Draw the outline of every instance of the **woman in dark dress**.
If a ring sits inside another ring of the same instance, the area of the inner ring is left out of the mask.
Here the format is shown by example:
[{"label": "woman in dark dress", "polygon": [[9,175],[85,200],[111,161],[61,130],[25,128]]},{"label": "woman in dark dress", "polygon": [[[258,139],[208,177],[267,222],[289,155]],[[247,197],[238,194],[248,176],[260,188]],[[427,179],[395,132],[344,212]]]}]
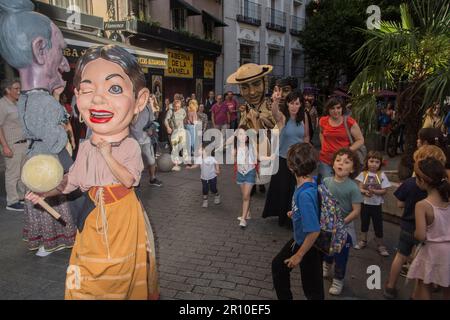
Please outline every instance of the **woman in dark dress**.
[{"label": "woman in dark dress", "polygon": [[277,123],[277,126],[280,131],[278,156],[279,158],[279,167],[278,171],[271,179],[263,212],[263,218],[274,216],[279,216],[279,225],[282,226],[288,221],[287,212],[291,211],[292,201],[292,197],[295,190],[296,181],[294,176],[288,168],[286,159],[289,148],[295,144],[305,142],[310,143],[308,119],[305,113],[303,101],[303,97],[300,92],[295,91],[290,93],[285,100],[285,102],[280,111],[281,89],[276,85],[272,98],[272,113]]}]

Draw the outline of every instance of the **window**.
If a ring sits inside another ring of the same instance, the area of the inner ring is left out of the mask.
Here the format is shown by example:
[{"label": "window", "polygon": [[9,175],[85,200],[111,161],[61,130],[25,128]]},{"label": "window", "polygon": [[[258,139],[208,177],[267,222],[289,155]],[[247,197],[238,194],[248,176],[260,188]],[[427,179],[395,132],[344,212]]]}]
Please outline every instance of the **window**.
[{"label": "window", "polygon": [[284,74],[284,48],[269,48],[268,57],[268,64],[272,65],[273,67],[273,76],[283,76]]},{"label": "window", "polygon": [[297,77],[303,78],[304,76],[304,65],[302,57],[302,54],[299,52],[293,52],[292,55],[292,76]]},{"label": "window", "polygon": [[139,0],[138,3],[138,14],[139,20],[144,21],[146,21],[149,16],[149,14],[147,10],[147,7],[146,0]]},{"label": "window", "polygon": [[186,18],[187,12],[186,14],[186,9],[182,8],[176,8],[172,9],[172,19],[173,29],[176,30],[185,30],[186,28]]},{"label": "window", "polygon": [[245,44],[240,43],[240,65],[242,65],[248,63],[259,63],[259,58],[255,49],[255,45]]},{"label": "window", "polygon": [[208,40],[214,39],[214,32],[213,34],[214,26],[214,22],[209,20],[207,20],[203,22],[204,30],[205,39],[210,39]]},{"label": "window", "polygon": [[93,12],[92,7],[92,0],[51,0],[51,4],[62,8],[66,9],[73,5],[74,5],[80,8],[81,13],[92,15]]}]

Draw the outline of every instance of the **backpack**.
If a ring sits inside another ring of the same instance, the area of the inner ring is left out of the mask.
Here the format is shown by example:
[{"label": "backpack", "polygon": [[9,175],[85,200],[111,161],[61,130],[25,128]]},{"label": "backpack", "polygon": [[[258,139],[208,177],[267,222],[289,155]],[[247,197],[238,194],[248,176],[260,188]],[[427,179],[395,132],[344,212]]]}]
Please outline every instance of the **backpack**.
[{"label": "backpack", "polygon": [[347,232],[345,227],[343,211],[338,202],[324,184],[318,184],[318,191],[319,215],[320,228],[320,232],[319,236],[316,240],[314,246],[319,250],[327,255],[331,255],[342,252],[341,251],[345,245],[347,237]]}]

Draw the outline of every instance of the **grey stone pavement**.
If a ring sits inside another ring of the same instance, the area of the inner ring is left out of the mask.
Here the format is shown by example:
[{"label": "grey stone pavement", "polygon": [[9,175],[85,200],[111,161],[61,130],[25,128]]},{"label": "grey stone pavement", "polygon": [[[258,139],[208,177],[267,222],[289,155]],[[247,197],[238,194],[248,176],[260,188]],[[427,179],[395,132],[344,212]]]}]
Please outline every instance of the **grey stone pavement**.
[{"label": "grey stone pavement", "polygon": [[[271,260],[291,236],[291,231],[287,228],[278,226],[277,218],[262,219],[261,214],[264,203],[264,195],[258,193],[252,198],[251,207],[252,217],[246,230],[239,229],[237,217],[240,213],[241,201],[239,188],[234,182],[233,166],[223,166],[218,185],[223,204],[215,205],[211,196],[209,209],[201,208],[201,187],[199,169],[182,171],[177,173],[160,173],[159,177],[165,184],[160,188],[148,186],[148,176],[144,174],[138,193],[146,208],[156,236],[161,293],[161,299],[243,299],[247,300],[276,299],[271,276]],[[47,299],[58,300],[64,298],[65,272],[70,254],[69,250],[59,251],[44,258],[36,257],[33,252],[29,252],[21,237],[24,214],[5,210],[4,169],[0,159],[0,299]],[[369,290],[365,282],[369,276],[366,272],[369,266],[376,265],[381,268],[382,285],[386,279],[393,255],[387,258],[379,256],[375,249],[375,245],[372,240],[364,251],[351,250],[344,291],[340,297],[332,297],[327,294],[327,299],[383,299],[381,290]],[[398,225],[385,221],[385,240],[390,252],[394,252],[399,232]],[[304,299],[300,283],[300,273],[297,267],[292,272],[292,288],[295,299]],[[400,278],[401,299],[408,299],[412,284],[405,285],[405,278]],[[326,293],[330,285],[330,281],[325,281]]]}]

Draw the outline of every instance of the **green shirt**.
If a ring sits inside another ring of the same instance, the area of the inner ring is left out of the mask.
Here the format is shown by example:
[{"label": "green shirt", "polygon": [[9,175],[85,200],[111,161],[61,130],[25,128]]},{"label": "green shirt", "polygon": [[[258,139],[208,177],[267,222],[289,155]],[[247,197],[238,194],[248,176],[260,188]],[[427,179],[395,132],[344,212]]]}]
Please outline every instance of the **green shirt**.
[{"label": "green shirt", "polygon": [[329,178],[324,178],[323,183],[328,189],[338,202],[341,208],[343,209],[345,217],[352,211],[352,204],[357,204],[363,202],[363,197],[356,183],[352,179],[348,178],[344,182],[339,182],[335,181],[334,177],[327,177]]}]

